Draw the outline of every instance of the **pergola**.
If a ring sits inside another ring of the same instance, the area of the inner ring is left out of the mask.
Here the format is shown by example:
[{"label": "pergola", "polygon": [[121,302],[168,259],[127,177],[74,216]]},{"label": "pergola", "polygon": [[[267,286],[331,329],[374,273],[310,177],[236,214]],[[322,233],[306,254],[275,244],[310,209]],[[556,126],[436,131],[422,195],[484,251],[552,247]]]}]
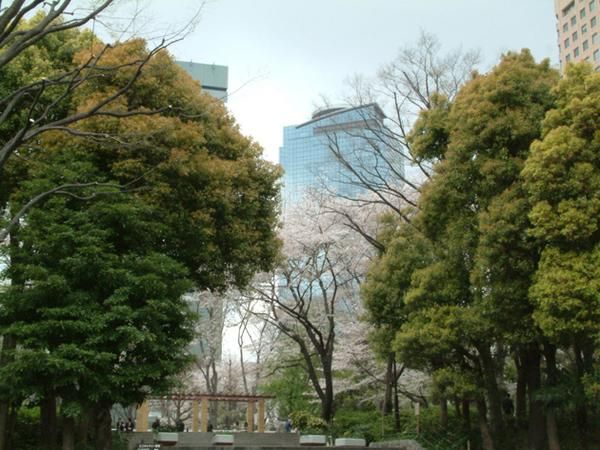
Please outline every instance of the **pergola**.
[{"label": "pergola", "polygon": [[144,401],[137,410],[136,421],[136,431],[148,431],[148,419],[150,408],[148,401],[152,399],[163,400],[186,400],[192,402],[192,431],[195,432],[199,431],[208,432],[208,406],[210,401],[224,401],[233,402],[243,401],[248,403],[246,416],[249,431],[254,431],[254,418],[255,404],[258,403],[257,432],[265,432],[265,399],[275,398],[274,396],[264,395],[224,394],[172,394],[167,396],[157,397],[153,397]]}]

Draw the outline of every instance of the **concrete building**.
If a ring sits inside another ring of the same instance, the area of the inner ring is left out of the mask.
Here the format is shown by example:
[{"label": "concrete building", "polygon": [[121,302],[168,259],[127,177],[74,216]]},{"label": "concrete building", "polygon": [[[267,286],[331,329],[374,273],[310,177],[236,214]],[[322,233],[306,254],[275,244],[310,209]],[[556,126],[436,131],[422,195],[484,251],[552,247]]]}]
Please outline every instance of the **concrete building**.
[{"label": "concrete building", "polygon": [[202,89],[220,100],[227,101],[228,77],[228,67],[226,66],[211,64],[206,64],[181,61],[176,61],[176,63],[186,70],[194,79],[200,82]]},{"label": "concrete building", "polygon": [[[366,193],[356,175],[349,172],[331,150],[331,145],[335,146],[345,161],[351,164],[354,169],[364,172],[364,178],[368,178],[377,167],[378,175],[385,177],[386,166],[381,161],[381,155],[374,151],[374,145],[383,147],[380,136],[376,136],[378,130],[383,130],[384,113],[376,103],[355,107],[337,107],[321,109],[314,112],[310,120],[299,125],[288,126],[284,128],[284,137],[279,160],[284,170],[282,197],[284,210],[294,204],[300,201],[309,189],[326,189],[342,196],[356,198]],[[403,170],[402,161],[397,161],[398,166]]]},{"label": "concrete building", "polygon": [[557,28],[558,42],[561,70],[570,62],[588,61],[596,70],[600,70],[600,17],[599,8],[600,0],[555,0],[555,12],[557,20]]}]

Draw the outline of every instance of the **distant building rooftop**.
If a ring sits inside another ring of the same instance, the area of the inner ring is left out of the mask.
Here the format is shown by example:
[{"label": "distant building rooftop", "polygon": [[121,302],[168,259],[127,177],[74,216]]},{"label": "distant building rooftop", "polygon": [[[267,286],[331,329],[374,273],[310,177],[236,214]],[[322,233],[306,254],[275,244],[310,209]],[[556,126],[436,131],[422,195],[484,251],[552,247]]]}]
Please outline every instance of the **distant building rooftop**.
[{"label": "distant building rooftop", "polygon": [[228,67],[223,65],[209,64],[181,61],[177,61],[175,62],[188,72],[192,78],[200,82],[202,89],[217,98],[226,102],[227,98],[228,82]]}]

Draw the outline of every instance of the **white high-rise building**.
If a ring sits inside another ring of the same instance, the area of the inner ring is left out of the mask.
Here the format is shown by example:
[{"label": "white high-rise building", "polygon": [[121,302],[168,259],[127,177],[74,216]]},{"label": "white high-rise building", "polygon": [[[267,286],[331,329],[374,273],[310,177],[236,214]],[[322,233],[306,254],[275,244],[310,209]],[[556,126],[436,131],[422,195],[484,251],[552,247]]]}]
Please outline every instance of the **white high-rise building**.
[{"label": "white high-rise building", "polygon": [[555,0],[555,12],[557,20],[557,30],[559,54],[561,67],[563,71],[568,63],[584,61],[589,62],[596,70],[600,70],[600,0]]}]

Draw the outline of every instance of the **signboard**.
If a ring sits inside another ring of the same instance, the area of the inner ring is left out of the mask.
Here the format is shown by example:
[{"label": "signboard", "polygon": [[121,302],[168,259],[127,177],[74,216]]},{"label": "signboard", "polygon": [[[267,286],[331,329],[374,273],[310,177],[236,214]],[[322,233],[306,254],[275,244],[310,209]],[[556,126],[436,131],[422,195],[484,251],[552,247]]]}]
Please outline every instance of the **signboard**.
[{"label": "signboard", "polygon": [[153,444],[155,443],[150,444],[142,443],[137,446],[137,450],[160,450],[161,448],[160,444]]}]

